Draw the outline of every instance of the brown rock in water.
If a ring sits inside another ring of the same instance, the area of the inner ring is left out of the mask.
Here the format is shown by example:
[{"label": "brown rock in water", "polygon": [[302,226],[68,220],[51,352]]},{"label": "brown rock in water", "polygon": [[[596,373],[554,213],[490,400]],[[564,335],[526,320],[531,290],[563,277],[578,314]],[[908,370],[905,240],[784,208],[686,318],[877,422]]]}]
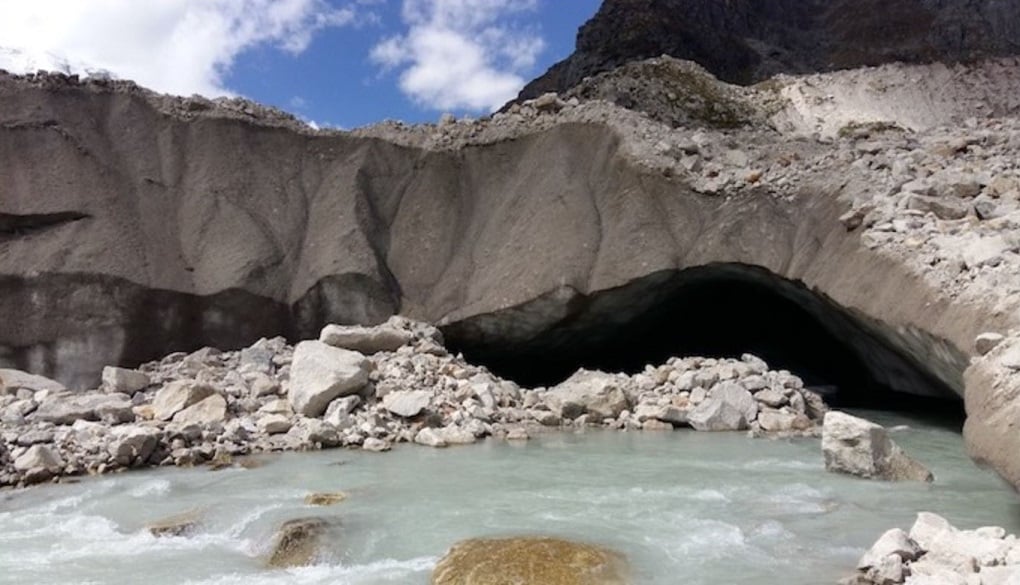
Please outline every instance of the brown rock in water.
[{"label": "brown rock in water", "polygon": [[270,568],[285,568],[311,565],[319,555],[323,537],[329,525],[326,521],[320,518],[301,518],[284,522],[278,530],[272,553],[267,563]]},{"label": "brown rock in water", "polygon": [[432,574],[431,585],[622,585],[629,582],[626,576],[626,563],[622,555],[597,546],[552,538],[531,537],[496,539],[473,539],[457,543],[440,561]]},{"label": "brown rock in water", "polygon": [[200,510],[192,510],[181,514],[165,518],[148,524],[146,527],[153,536],[158,537],[174,537],[189,536],[195,532],[198,528],[200,523]]},{"label": "brown rock in water", "polygon": [[342,492],[334,492],[332,493],[313,493],[305,497],[304,502],[306,505],[321,506],[331,506],[340,503],[347,499],[347,495]]}]

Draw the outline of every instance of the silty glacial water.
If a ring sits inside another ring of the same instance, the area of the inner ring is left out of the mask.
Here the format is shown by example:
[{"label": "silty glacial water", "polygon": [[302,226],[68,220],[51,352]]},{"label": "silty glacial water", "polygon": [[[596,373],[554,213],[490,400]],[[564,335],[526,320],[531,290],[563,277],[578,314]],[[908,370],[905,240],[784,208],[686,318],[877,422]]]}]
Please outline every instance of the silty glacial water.
[{"label": "silty glacial water", "polygon": [[[478,445],[440,450],[405,445],[385,455],[340,450],[269,457],[261,468],[214,471],[203,468],[136,472],[0,494],[0,583],[203,585],[257,584],[344,585],[427,584],[432,566],[451,544],[465,538],[506,535],[554,535],[606,545],[627,555],[635,583],[652,585],[829,584],[851,572],[860,554],[888,527],[909,527],[919,510],[935,511],[962,528],[997,524],[1014,533],[1020,529],[1020,507],[1013,493],[991,473],[977,468],[965,455],[959,433],[914,419],[863,413],[885,424],[909,424],[910,429],[893,434],[899,444],[935,471],[935,484],[873,482],[824,472],[818,440],[761,440],[738,433],[646,433],[594,432],[548,435],[519,445],[492,440]],[[340,519],[342,536],[317,566],[288,570],[266,570],[265,560],[275,528],[285,519],[318,515]],[[144,529],[147,523],[197,508],[204,522],[195,536],[156,539]],[[311,492],[341,490],[350,496],[344,503],[326,508],[305,506],[302,499]]]}]

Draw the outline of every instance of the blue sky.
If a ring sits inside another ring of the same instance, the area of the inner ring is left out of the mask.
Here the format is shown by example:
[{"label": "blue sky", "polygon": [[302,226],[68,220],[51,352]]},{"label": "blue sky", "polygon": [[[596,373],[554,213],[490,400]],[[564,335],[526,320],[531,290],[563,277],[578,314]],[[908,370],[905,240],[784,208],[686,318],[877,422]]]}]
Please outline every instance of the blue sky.
[{"label": "blue sky", "polygon": [[572,52],[578,27],[596,12],[600,0],[145,0],[34,0],[30,2],[0,2],[0,67],[21,73],[43,68],[86,73],[101,70],[163,92],[185,95],[240,95],[287,110],[322,126],[354,127],[389,118],[414,122],[435,120],[446,111],[462,115],[483,115],[507,100],[526,82]]}]

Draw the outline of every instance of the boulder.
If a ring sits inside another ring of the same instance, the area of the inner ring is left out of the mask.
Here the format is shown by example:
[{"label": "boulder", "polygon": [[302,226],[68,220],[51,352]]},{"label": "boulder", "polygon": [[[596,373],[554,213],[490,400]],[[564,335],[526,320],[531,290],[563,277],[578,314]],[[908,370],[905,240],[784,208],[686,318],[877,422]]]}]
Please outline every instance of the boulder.
[{"label": "boulder", "polygon": [[301,446],[306,448],[333,447],[338,445],[340,441],[336,428],[332,425],[320,419],[299,418],[288,432],[289,436],[296,438]]},{"label": "boulder", "polygon": [[980,355],[986,355],[1001,343],[1006,338],[1002,335],[997,333],[987,332],[978,335],[975,340],[975,351]]},{"label": "boulder", "polygon": [[436,429],[430,428],[423,428],[415,435],[414,440],[415,443],[436,448],[446,447],[447,443],[440,433]]},{"label": "boulder", "polygon": [[899,528],[886,531],[861,558],[856,567],[864,570],[881,565],[887,555],[896,555],[903,561],[914,561],[922,552],[921,548],[910,538],[908,534]]},{"label": "boulder", "polygon": [[160,430],[152,427],[137,425],[116,427],[112,432],[112,439],[108,446],[108,451],[115,462],[122,466],[127,467],[144,464],[149,458],[160,441],[162,434]]},{"label": "boulder", "polygon": [[107,366],[102,370],[102,382],[107,391],[121,393],[131,396],[137,392],[146,388],[150,383],[150,379],[148,375],[142,372],[136,370]]},{"label": "boulder", "polygon": [[545,396],[555,414],[565,419],[574,419],[587,413],[591,422],[597,422],[604,419],[617,417],[631,405],[617,376],[596,371],[590,371],[581,369],[565,381],[549,390]]},{"label": "boulder", "polygon": [[63,425],[71,424],[78,420],[94,421],[101,420],[112,423],[125,422],[134,419],[130,397],[124,394],[114,394],[92,393],[82,394],[63,392],[51,395],[40,403],[32,416],[37,420]]},{"label": "boulder", "polygon": [[732,404],[718,397],[711,397],[703,401],[687,414],[688,423],[697,431],[728,431],[747,429],[748,423],[742,411]]},{"label": "boulder", "polygon": [[62,458],[52,447],[42,444],[36,444],[29,448],[21,455],[15,459],[13,463],[15,470],[25,472],[29,472],[41,469],[51,474],[57,474],[61,472],[65,464]]},{"label": "boulder", "polygon": [[1020,584],[1020,566],[1012,565],[1013,566],[982,567],[980,573],[980,585],[1016,585]]},{"label": "boulder", "polygon": [[370,437],[365,439],[362,445],[362,449],[371,452],[380,452],[389,451],[391,448],[391,444],[384,440]]},{"label": "boulder", "polygon": [[15,442],[18,446],[31,446],[36,444],[53,442],[54,438],[54,434],[52,431],[44,430],[32,430],[30,431],[19,434]]},{"label": "boulder", "polygon": [[190,406],[176,413],[173,417],[173,423],[181,426],[196,425],[208,425],[217,423],[221,423],[226,420],[227,410],[227,403],[225,398],[219,394],[213,394]]},{"label": "boulder", "polygon": [[332,401],[327,408],[326,415],[327,418],[338,413],[345,415],[349,414],[355,410],[361,403],[361,398],[356,395],[351,395]]},{"label": "boulder", "polygon": [[961,201],[946,198],[936,197],[929,197],[918,195],[910,195],[907,201],[907,208],[913,210],[924,212],[930,212],[940,219],[949,220],[956,220],[961,219],[967,216],[969,211],[969,207]]},{"label": "boulder", "polygon": [[443,441],[448,445],[461,445],[472,444],[476,442],[476,438],[474,433],[455,425],[449,425],[439,430],[439,434]]},{"label": "boulder", "polygon": [[960,251],[963,261],[967,268],[976,268],[987,265],[994,266],[1001,263],[1003,254],[1016,248],[1011,242],[1001,235],[986,237],[979,237],[964,245]]},{"label": "boulder", "polygon": [[322,329],[319,340],[324,343],[334,347],[356,351],[365,354],[373,354],[379,352],[392,352],[409,343],[413,340],[413,334],[408,331],[387,325],[381,325],[374,327],[350,326],[333,325],[331,324]]},{"label": "boulder", "polygon": [[784,391],[780,389],[766,389],[754,394],[754,398],[759,402],[767,406],[775,408],[780,408],[789,402],[789,401]]},{"label": "boulder", "polygon": [[284,399],[275,399],[267,402],[259,408],[257,412],[260,414],[277,414],[289,416],[294,414],[290,402]]},{"label": "boulder", "polygon": [[340,492],[321,492],[307,495],[304,500],[304,504],[312,506],[331,506],[342,502],[347,499],[347,494]]},{"label": "boulder", "polygon": [[295,412],[308,417],[318,417],[322,415],[331,401],[339,397],[356,394],[367,385],[370,364],[363,354],[357,352],[334,347],[318,341],[303,341],[296,346],[291,367],[288,397]]},{"label": "boulder", "polygon": [[897,585],[904,582],[906,574],[905,564],[903,558],[898,554],[890,554],[883,557],[876,562],[865,571],[865,582],[871,585]]},{"label": "boulder", "polygon": [[16,394],[19,389],[26,389],[30,391],[35,392],[46,390],[53,392],[62,392],[66,390],[66,387],[55,381],[45,377],[28,373],[23,371],[11,369],[4,369],[0,368],[0,396]]},{"label": "boulder", "polygon": [[216,394],[216,389],[209,385],[192,380],[180,380],[168,383],[156,393],[152,403],[154,418],[165,421],[172,419],[177,413],[210,396]]},{"label": "boulder", "polygon": [[201,513],[197,510],[193,510],[187,512],[155,521],[145,525],[150,533],[157,538],[166,537],[184,537],[192,535],[199,527]]},{"label": "boulder", "polygon": [[932,481],[933,476],[923,465],[909,457],[889,437],[886,429],[872,422],[837,411],[831,411],[825,414],[822,432],[822,449],[827,470],[861,477],[896,481],[901,480]]},{"label": "boulder", "polygon": [[455,544],[437,564],[431,578],[431,585],[624,585],[630,582],[624,557],[616,552],[592,545],[553,538],[533,537],[522,538],[472,539]]},{"label": "boulder", "polygon": [[267,563],[270,568],[290,568],[311,565],[316,561],[321,549],[323,538],[329,528],[329,524],[321,518],[300,518],[284,522],[278,529],[270,556]]},{"label": "boulder", "polygon": [[276,379],[262,373],[256,373],[250,384],[250,389],[253,396],[260,397],[279,394],[281,388],[280,384]]},{"label": "boulder", "polygon": [[748,424],[756,419],[759,407],[754,395],[740,384],[734,381],[724,381],[714,386],[709,393],[710,397],[717,398],[726,402],[741,412]]},{"label": "boulder", "polygon": [[674,428],[672,424],[656,419],[650,419],[641,423],[641,429],[645,431],[672,431]]},{"label": "boulder", "polygon": [[263,432],[270,435],[287,433],[292,428],[293,424],[289,417],[281,414],[268,414],[258,419],[257,424],[258,428]]},{"label": "boulder", "polygon": [[426,391],[398,391],[389,393],[383,397],[382,404],[389,412],[400,417],[409,418],[417,416],[428,407],[433,393]]},{"label": "boulder", "polygon": [[955,567],[992,566],[1004,564],[1007,556],[1013,547],[1014,543],[1000,538],[992,538],[974,531],[950,529],[938,532],[929,540],[925,558],[939,560],[944,564]]},{"label": "boulder", "polygon": [[804,415],[784,410],[763,409],[758,416],[758,422],[762,429],[768,432],[788,432],[796,430],[806,430],[812,427],[813,423]]}]

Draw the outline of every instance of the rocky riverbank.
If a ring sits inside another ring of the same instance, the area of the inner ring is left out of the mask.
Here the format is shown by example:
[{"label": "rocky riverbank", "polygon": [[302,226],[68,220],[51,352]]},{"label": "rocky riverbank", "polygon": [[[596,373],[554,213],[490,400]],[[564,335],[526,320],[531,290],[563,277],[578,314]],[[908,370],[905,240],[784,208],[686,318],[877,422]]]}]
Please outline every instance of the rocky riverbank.
[{"label": "rocky riverbank", "polygon": [[858,562],[856,574],[841,581],[841,585],[1009,585],[1020,582],[1020,540],[1001,527],[989,526],[964,531],[953,526],[944,517],[922,511],[908,533],[898,527],[885,532]]},{"label": "rocky riverbank", "polygon": [[135,369],[106,368],[101,387],[83,392],[67,391],[57,382],[11,370],[0,370],[0,485],[11,486],[154,465],[229,465],[234,457],[257,453],[341,447],[383,451],[400,442],[437,447],[471,443],[488,436],[522,441],[537,432],[593,426],[630,431],[668,431],[682,426],[704,431],[748,430],[756,434],[815,435],[826,408],[821,398],[789,372],[771,370],[765,362],[749,354],[740,359],[676,358],[632,376],[582,370],[555,387],[525,389],[447,352],[438,329],[400,317],[374,328],[327,326],[318,341],[305,341],[291,347],[282,338],[265,339],[234,353],[208,348],[189,354],[177,353]]}]

